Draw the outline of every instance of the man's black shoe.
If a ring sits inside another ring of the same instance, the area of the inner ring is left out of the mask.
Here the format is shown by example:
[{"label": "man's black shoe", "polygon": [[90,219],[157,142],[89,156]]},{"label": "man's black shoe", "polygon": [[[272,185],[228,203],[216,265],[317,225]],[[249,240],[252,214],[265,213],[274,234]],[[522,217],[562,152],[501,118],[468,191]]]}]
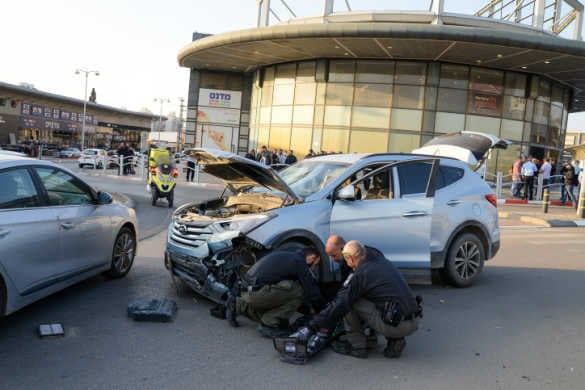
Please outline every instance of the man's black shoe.
[{"label": "man's black shoe", "polygon": [[367,349],[361,349],[355,348],[346,340],[334,340],[331,344],[333,350],[337,353],[345,355],[352,356],[358,358],[367,358],[368,354]]},{"label": "man's black shoe", "polygon": [[385,357],[390,358],[399,358],[402,352],[406,345],[405,339],[403,338],[394,339],[388,338],[387,341],[387,345],[383,353]]},{"label": "man's black shoe", "polygon": [[260,334],[264,337],[269,338],[278,338],[290,336],[291,332],[289,328],[277,327],[273,327],[262,324],[258,324],[258,330]]},{"label": "man's black shoe", "polygon": [[229,294],[226,303],[226,318],[231,326],[233,327],[237,327],[240,325],[237,321],[236,302],[236,298],[233,294]]},{"label": "man's black shoe", "polygon": [[226,318],[226,307],[223,305],[218,304],[210,309],[210,315],[216,318],[222,319],[225,320]]}]

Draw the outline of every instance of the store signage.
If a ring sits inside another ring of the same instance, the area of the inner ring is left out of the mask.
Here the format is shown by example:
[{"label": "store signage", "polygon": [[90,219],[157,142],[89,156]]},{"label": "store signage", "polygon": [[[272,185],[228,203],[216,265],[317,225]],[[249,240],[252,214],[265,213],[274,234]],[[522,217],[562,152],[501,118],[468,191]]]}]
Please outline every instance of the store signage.
[{"label": "store signage", "polygon": [[240,109],[241,103],[241,92],[239,91],[222,90],[208,89],[200,89],[199,96],[199,106]]},{"label": "store signage", "polygon": [[32,105],[31,112],[32,115],[35,116],[43,116],[43,110],[42,106],[38,105]]},{"label": "store signage", "polygon": [[43,115],[45,119],[52,119],[52,108],[45,106],[44,109],[44,115]]},{"label": "store signage", "polygon": [[31,105],[23,102],[21,105],[21,114],[24,115],[31,115]]},{"label": "store signage", "polygon": [[495,96],[475,94],[473,102],[474,106],[475,109],[479,109],[496,110],[497,108],[497,97]]},{"label": "store signage", "polygon": [[200,89],[197,116],[202,146],[217,149],[228,151],[233,151],[237,143],[240,120],[241,92],[239,91]]}]

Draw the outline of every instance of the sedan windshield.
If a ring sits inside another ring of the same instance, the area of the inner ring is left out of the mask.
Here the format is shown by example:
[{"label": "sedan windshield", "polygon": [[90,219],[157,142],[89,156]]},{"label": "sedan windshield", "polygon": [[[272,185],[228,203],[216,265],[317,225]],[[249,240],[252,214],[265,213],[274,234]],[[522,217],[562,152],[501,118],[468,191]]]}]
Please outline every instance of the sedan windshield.
[{"label": "sedan windshield", "polygon": [[302,197],[310,196],[323,188],[338,177],[339,175],[347,169],[348,164],[339,162],[317,161],[313,161],[306,159],[279,172],[279,175],[295,193]]}]

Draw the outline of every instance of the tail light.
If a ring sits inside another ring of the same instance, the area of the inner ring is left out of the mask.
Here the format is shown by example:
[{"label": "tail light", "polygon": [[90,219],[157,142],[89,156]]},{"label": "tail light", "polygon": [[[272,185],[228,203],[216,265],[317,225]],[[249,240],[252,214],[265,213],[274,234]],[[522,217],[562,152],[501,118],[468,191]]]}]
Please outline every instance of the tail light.
[{"label": "tail light", "polygon": [[487,194],[489,195],[485,195],[486,200],[490,203],[495,207],[497,208],[497,198],[495,194]]}]

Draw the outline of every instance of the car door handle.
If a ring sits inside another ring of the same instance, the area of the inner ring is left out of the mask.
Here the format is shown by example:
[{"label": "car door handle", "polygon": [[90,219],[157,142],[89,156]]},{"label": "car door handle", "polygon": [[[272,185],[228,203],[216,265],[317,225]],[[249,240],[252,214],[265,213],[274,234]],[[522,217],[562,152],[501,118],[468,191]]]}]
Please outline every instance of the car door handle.
[{"label": "car door handle", "polygon": [[424,216],[428,215],[428,213],[424,211],[409,211],[411,212],[406,212],[401,215],[404,217],[413,217]]},{"label": "car door handle", "polygon": [[61,227],[67,230],[69,230],[75,227],[75,224],[71,222],[63,222],[62,224],[61,222]]},{"label": "car door handle", "polygon": [[6,230],[2,229],[4,230],[0,230],[0,238],[2,238],[9,234],[10,232],[10,230]]},{"label": "car door handle", "polygon": [[451,200],[446,203],[449,206],[455,206],[463,202],[460,200]]}]

